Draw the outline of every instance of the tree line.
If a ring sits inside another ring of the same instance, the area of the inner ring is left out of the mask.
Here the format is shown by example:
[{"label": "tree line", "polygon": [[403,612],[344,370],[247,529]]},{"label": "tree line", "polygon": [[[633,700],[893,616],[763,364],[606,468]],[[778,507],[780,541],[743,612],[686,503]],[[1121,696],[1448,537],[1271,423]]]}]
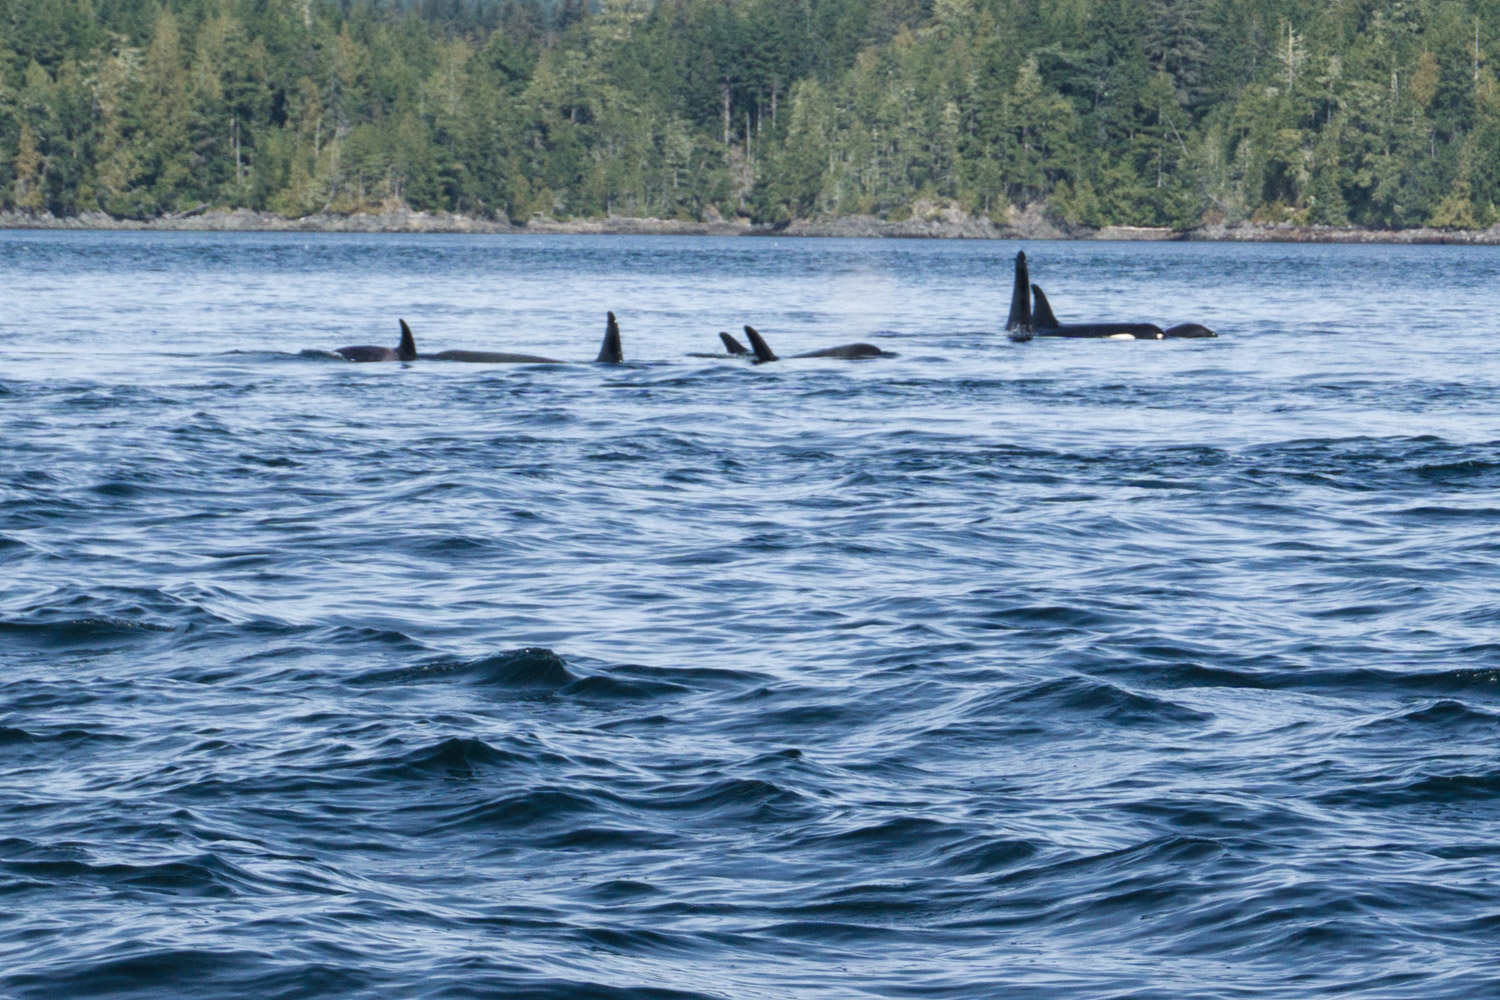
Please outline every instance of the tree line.
[{"label": "tree line", "polygon": [[896,219],[944,205],[1003,221],[1014,206],[1038,205],[1070,224],[1194,226],[1211,219],[1400,227],[1489,227],[1500,215],[1500,0],[949,0],[0,0],[0,209],[71,215],[94,210],[132,219],[238,206],[290,216],[365,211],[392,204],[523,221],[534,216],[748,217],[763,223],[860,214]]}]

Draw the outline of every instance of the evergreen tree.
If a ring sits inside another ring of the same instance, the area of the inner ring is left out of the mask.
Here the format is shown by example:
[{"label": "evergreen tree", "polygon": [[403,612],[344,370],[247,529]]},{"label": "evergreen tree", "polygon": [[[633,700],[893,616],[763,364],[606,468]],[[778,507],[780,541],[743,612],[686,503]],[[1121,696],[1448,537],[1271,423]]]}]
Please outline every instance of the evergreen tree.
[{"label": "evergreen tree", "polygon": [[534,215],[655,215],[696,219],[741,211],[765,222],[862,212],[900,219],[926,203],[954,204],[997,218],[1034,203],[1075,222],[1188,226],[1213,217],[1385,226],[1493,224],[1500,201],[1500,8],[1486,0],[1295,5],[1265,0],[1075,0],[1049,5],[998,0],[604,0],[595,7],[582,0],[0,0],[0,207],[67,215],[96,209],[141,219],[207,205],[300,214],[399,205],[524,220]]}]

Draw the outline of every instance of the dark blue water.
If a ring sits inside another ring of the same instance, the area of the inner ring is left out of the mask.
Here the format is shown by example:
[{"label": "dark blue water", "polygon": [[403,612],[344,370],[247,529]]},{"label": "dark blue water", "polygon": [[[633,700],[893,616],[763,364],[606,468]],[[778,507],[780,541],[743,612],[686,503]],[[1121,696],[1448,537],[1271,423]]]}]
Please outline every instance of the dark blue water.
[{"label": "dark blue water", "polygon": [[[1064,320],[1114,316],[1215,326],[1218,342],[1008,342],[1001,336],[1015,243],[0,233],[0,995],[239,998],[1474,997],[1500,993],[1500,500],[1500,251],[1478,248],[1038,244],[1031,268]],[[357,365],[299,356],[303,349],[393,343],[403,315],[427,350],[474,347],[593,359],[608,308],[620,314],[629,366]],[[868,339],[900,356],[864,364],[798,360],[765,367],[685,357],[749,321],[782,353]]]}]

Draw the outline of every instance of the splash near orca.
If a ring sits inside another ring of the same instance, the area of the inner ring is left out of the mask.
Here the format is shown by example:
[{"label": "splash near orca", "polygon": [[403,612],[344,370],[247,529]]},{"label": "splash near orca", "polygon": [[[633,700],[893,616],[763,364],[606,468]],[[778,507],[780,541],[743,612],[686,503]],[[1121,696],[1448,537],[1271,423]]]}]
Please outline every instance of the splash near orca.
[{"label": "splash near orca", "polygon": [[1164,329],[1152,323],[1118,322],[1060,323],[1053,312],[1049,301],[1040,286],[1029,282],[1029,275],[1025,255],[1022,251],[1017,257],[1010,316],[1006,328],[1011,340],[1022,342],[1038,337],[1082,339],[1146,340],[1216,338],[1217,334],[1201,324],[1187,323]]},{"label": "splash near orca", "polygon": [[397,348],[391,348],[367,345],[350,346],[337,349],[333,352],[351,362],[414,361],[418,356],[411,332],[404,321],[400,321],[401,333],[400,343]]},{"label": "splash near orca", "polygon": [[[856,343],[798,354],[789,357],[798,359],[821,358],[856,360],[880,357],[891,357],[895,355],[868,343]],[[744,330],[754,352],[753,364],[762,364],[782,360],[771,349],[762,336],[752,327],[745,325]]]}]

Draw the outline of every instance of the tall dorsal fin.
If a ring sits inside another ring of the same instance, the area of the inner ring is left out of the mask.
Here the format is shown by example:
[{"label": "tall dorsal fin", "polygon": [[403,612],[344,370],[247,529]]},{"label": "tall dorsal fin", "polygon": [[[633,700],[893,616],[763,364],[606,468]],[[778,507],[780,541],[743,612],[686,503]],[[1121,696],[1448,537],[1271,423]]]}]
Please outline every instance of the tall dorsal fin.
[{"label": "tall dorsal fin", "polygon": [[1034,298],[1032,321],[1032,327],[1039,329],[1053,329],[1058,328],[1060,324],[1053,313],[1048,300],[1040,287],[1032,283],[1031,288]]},{"label": "tall dorsal fin", "polygon": [[719,335],[724,345],[727,352],[731,355],[745,355],[751,352],[735,338],[727,332],[720,332]]},{"label": "tall dorsal fin", "polygon": [[607,327],[599,355],[596,359],[596,363],[609,363],[618,364],[623,362],[623,354],[619,328],[614,314],[610,311],[607,315]]},{"label": "tall dorsal fin", "polygon": [[779,359],[759,333],[753,328],[746,324],[744,331],[755,354],[755,363],[762,363],[778,361]]},{"label": "tall dorsal fin", "polygon": [[1012,339],[1025,339],[1029,336],[1032,326],[1031,300],[1028,268],[1024,250],[1016,254],[1013,292],[1009,315],[1005,329],[1012,334]]},{"label": "tall dorsal fin", "polygon": [[405,361],[417,360],[417,353],[412,332],[405,321],[402,318],[399,322],[401,331],[401,338],[397,353],[400,360]]}]

